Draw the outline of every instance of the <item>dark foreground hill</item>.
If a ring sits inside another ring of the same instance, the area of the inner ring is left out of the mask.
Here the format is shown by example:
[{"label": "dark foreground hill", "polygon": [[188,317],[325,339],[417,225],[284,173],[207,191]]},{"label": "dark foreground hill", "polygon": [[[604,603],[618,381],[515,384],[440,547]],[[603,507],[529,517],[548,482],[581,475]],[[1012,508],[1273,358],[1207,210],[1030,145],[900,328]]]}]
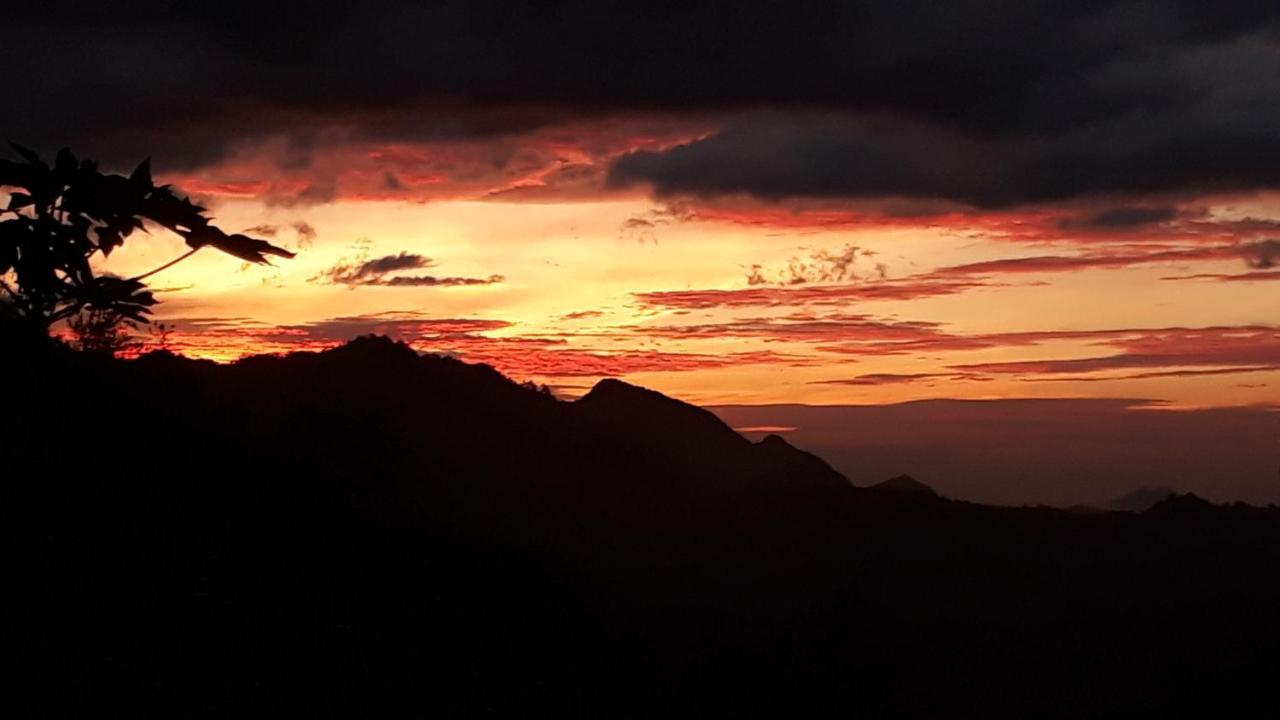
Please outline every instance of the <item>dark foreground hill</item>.
[{"label": "dark foreground hill", "polygon": [[2,513],[7,536],[5,644],[12,654],[15,717],[149,716],[474,717],[724,717],[1155,716],[1173,712],[1268,717],[1280,710],[1273,688],[1280,664],[1280,512],[1174,496],[1139,514],[983,507],[915,493],[853,488],[819,459],[773,436],[753,445],[703,410],[612,380],[571,404],[509,381],[487,367],[416,354],[386,340],[364,339],[327,353],[254,358],[227,367],[158,354],[125,363],[58,352],[6,354]]}]

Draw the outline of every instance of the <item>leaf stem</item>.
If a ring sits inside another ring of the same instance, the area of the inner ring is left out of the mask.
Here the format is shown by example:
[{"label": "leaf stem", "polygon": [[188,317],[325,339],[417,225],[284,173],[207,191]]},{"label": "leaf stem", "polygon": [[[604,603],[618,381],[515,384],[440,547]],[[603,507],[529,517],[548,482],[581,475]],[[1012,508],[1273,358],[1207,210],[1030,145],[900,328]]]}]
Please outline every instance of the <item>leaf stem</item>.
[{"label": "leaf stem", "polygon": [[130,281],[139,281],[149,277],[169,268],[186,259],[196,253],[200,248],[195,248],[172,260],[156,268],[144,273],[131,278]]}]

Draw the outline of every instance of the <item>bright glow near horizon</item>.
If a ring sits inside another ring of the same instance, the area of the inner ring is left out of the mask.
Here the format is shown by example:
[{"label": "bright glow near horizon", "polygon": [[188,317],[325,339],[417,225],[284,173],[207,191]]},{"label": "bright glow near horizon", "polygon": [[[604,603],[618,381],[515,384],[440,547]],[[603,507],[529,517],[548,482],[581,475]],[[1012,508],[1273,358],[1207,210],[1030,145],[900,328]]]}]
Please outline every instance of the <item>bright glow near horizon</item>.
[{"label": "bright glow near horizon", "polygon": [[[156,318],[177,325],[173,345],[189,355],[228,361],[244,354],[324,347],[367,331],[403,338],[420,350],[452,353],[576,394],[600,376],[615,375],[694,402],[848,404],[896,402],[923,398],[1120,397],[1162,400],[1176,407],[1259,404],[1280,402],[1280,337],[1274,327],[1274,292],[1267,283],[1168,278],[1243,272],[1240,258],[1216,258],[1023,272],[939,273],[943,269],[1007,259],[1133,252],[1131,243],[1095,244],[1067,233],[1032,240],[1010,239],[1011,221],[983,231],[923,217],[919,222],[878,220],[807,224],[806,213],[752,208],[734,213],[676,212],[639,194],[529,202],[447,199],[431,202],[349,199],[308,206],[286,206],[252,198],[213,196],[206,199],[218,224],[229,231],[274,232],[272,240],[298,250],[298,257],[267,267],[249,266],[207,251],[153,278],[162,299]],[[445,278],[504,278],[493,284],[416,287],[333,283],[324,272],[398,254],[422,255],[421,267],[400,273]],[[179,239],[159,233],[132,239],[104,268],[126,275],[154,267],[185,251]],[[844,280],[820,274],[834,266],[810,260],[816,252],[835,258],[851,245],[859,248]],[[878,289],[959,280],[972,285],[955,291],[876,294]],[[1238,213],[1279,215],[1273,203],[1255,200]],[[1074,369],[1070,362],[1110,356],[1120,360]],[[747,280],[753,264],[761,270],[756,285]],[[787,270],[795,262],[810,264],[798,275]],[[747,302],[741,296],[753,290],[766,296]]]}]

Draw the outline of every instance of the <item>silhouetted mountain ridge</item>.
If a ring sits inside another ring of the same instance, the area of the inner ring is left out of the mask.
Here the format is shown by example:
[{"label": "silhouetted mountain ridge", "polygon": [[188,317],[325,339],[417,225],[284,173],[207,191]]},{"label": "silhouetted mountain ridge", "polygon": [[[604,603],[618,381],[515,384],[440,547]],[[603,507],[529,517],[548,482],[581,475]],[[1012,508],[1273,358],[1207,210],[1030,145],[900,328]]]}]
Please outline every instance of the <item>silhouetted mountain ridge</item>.
[{"label": "silhouetted mountain ridge", "polygon": [[615,380],[603,380],[579,401],[565,402],[483,366],[427,355],[382,338],[364,338],[327,352],[249,358],[226,366],[157,352],[130,362],[20,346],[0,356],[12,412],[0,413],[8,476],[0,486],[0,520],[14,537],[8,639],[23,655],[16,680],[25,716],[81,716],[118,708],[134,715],[225,716],[274,709],[277,714],[486,717],[546,713],[561,717],[748,716],[819,715],[837,708],[870,717],[935,717],[970,707],[984,716],[1090,716],[1105,696],[1107,711],[1220,713],[1234,699],[1267,701],[1280,652],[1280,586],[1270,569],[1280,563],[1280,511],[1174,496],[1141,513],[1074,513],[1044,508],[996,508],[938,498],[910,477],[893,478],[875,490],[853,487],[824,462],[773,434],[753,444],[700,408]]},{"label": "silhouetted mountain ridge", "polygon": [[1178,493],[1174,489],[1163,487],[1139,487],[1104,504],[1105,509],[1134,512],[1142,512]]},{"label": "silhouetted mountain ridge", "polygon": [[908,475],[902,474],[870,486],[868,489],[877,491],[910,494],[924,496],[938,497],[937,492],[932,488]]}]

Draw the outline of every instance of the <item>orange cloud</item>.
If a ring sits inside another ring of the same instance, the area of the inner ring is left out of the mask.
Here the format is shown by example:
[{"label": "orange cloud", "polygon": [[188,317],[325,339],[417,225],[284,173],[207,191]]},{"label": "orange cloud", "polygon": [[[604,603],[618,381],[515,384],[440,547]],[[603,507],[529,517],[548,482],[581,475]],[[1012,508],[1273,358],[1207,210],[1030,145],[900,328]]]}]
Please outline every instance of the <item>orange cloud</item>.
[{"label": "orange cloud", "polygon": [[756,351],[712,354],[647,350],[599,351],[566,347],[572,334],[492,337],[485,333],[512,328],[514,324],[500,320],[457,318],[425,318],[413,313],[386,313],[377,315],[343,317],[295,326],[266,326],[243,318],[180,318],[168,321],[175,328],[167,343],[168,349],[193,356],[229,361],[251,354],[328,349],[360,335],[381,334],[406,342],[419,351],[453,355],[470,362],[487,364],[514,377],[585,377],[618,376],[641,372],[678,372],[766,364],[805,364],[811,359],[769,351]]}]

